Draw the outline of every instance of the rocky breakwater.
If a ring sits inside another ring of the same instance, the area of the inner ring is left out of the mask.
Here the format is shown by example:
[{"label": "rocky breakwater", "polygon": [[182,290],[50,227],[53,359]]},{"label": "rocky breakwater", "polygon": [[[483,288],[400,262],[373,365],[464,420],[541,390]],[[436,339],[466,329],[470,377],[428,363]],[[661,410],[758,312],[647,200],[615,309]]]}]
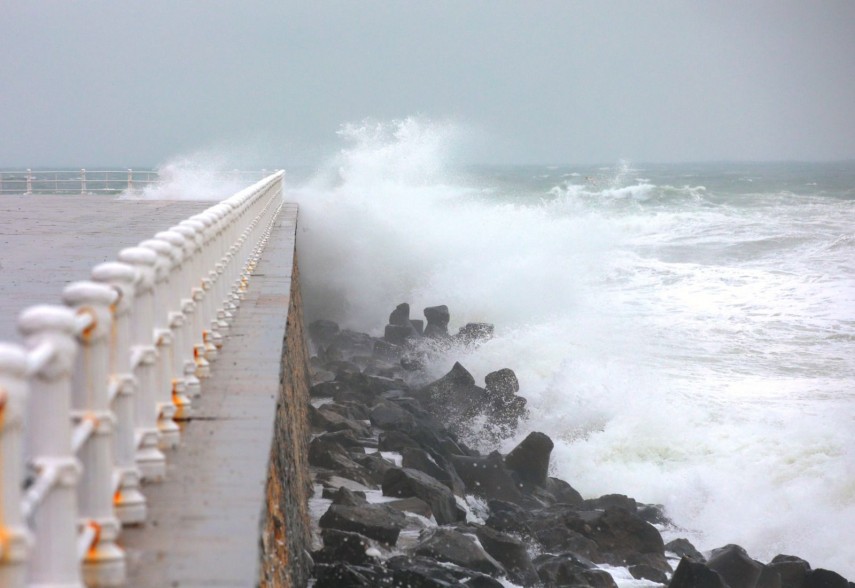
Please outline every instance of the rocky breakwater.
[{"label": "rocky breakwater", "polygon": [[566,481],[548,475],[553,441],[541,432],[531,432],[509,453],[481,452],[463,442],[476,432],[482,446],[514,434],[527,418],[526,405],[513,370],[504,367],[487,375],[482,387],[459,362],[439,380],[427,381],[424,368],[432,350],[452,344],[476,345],[492,336],[493,325],[472,323],[449,335],[449,311],[444,305],[424,309],[425,321],[410,319],[409,305],[401,304],[391,314],[383,338],[342,329],[331,321],[319,320],[308,326],[314,349],[311,419],[314,435],[309,448],[309,461],[317,488],[313,506],[317,524],[313,575],[315,588],[392,586],[411,587],[585,586],[595,588],[615,588],[617,579],[682,588],[854,588],[843,577],[825,570],[813,570],[801,559],[781,554],[766,565],[751,559],[743,549],[732,544],[711,552],[706,560],[685,538],[665,543],[660,532],[671,525],[660,506],[642,504],[620,493],[586,499]]}]

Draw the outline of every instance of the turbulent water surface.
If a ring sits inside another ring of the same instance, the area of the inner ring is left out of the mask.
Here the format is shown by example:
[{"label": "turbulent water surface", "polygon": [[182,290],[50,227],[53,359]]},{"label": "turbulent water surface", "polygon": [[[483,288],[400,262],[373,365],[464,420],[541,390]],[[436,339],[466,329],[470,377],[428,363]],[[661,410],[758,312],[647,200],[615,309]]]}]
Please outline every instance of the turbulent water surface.
[{"label": "turbulent water surface", "polygon": [[[497,337],[477,349],[453,349],[430,367],[439,376],[458,358],[479,380],[490,371],[508,366],[517,372],[532,415],[523,432],[542,430],[556,441],[552,471],[589,496],[618,492],[664,506],[680,531],[703,550],[738,542],[764,562],[778,553],[798,554],[813,563],[855,578],[855,316],[855,164],[767,164],[559,166],[452,169],[449,165],[449,129],[409,121],[396,124],[345,128],[348,146],[311,180],[290,188],[286,197],[301,202],[300,253],[309,318],[330,317],[349,327],[378,333],[393,306],[406,300],[416,309],[443,303],[451,307],[452,328],[473,321],[495,322]],[[503,451],[520,439],[508,439]]]}]

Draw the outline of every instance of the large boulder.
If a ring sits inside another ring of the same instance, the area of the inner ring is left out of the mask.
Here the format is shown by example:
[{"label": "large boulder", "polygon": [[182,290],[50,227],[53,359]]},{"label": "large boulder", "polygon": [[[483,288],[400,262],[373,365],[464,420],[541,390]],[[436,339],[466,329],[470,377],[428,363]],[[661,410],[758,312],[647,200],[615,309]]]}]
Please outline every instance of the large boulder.
[{"label": "large boulder", "polygon": [[754,588],[761,575],[764,566],[750,557],[743,547],[732,544],[713,550],[707,561],[707,566],[720,574],[726,583],[732,588]]},{"label": "large boulder", "polygon": [[369,538],[357,533],[328,528],[322,530],[323,548],[311,555],[316,563],[330,563],[343,562],[356,565],[373,563],[379,560],[379,556],[383,551],[381,545]]},{"label": "large boulder", "polygon": [[419,470],[433,477],[448,487],[455,495],[463,497],[465,493],[465,485],[449,460],[439,454],[433,455],[420,448],[403,448],[402,453],[402,467]]},{"label": "large boulder", "polygon": [[425,530],[419,542],[413,549],[413,554],[432,558],[438,561],[451,563],[492,576],[504,575],[505,571],[502,565],[492,557],[470,536],[448,528],[433,528]]},{"label": "large boulder", "polygon": [[429,338],[440,339],[448,337],[448,325],[450,318],[448,307],[444,305],[431,307],[424,308],[424,315],[427,321],[427,324],[424,331],[424,335]]},{"label": "large boulder", "polygon": [[392,575],[388,583],[376,583],[378,587],[382,586],[414,588],[503,588],[503,584],[487,575],[460,567],[449,563],[441,563],[429,557],[402,555],[388,559],[386,563],[387,570]]},{"label": "large boulder", "polygon": [[504,460],[498,452],[494,452],[484,457],[451,456],[451,461],[455,469],[466,486],[467,492],[489,499],[494,499],[521,504],[524,498],[520,491],[519,484],[513,477],[507,468]]},{"label": "large boulder", "polygon": [[434,478],[420,471],[408,468],[390,468],[385,474],[382,485],[382,489],[385,496],[401,497],[417,497],[429,504],[436,520],[439,525],[451,524],[465,519],[465,511],[459,508],[450,489]]},{"label": "large boulder", "polygon": [[405,432],[411,431],[415,425],[415,417],[399,405],[389,401],[380,401],[372,407],[369,416],[371,424],[375,427],[385,430],[395,430]]},{"label": "large boulder", "polygon": [[665,550],[674,554],[680,558],[687,556],[699,562],[706,562],[706,558],[702,555],[688,539],[682,538],[677,538],[665,544]]},{"label": "large boulder", "polygon": [[798,557],[780,554],[771,560],[767,567],[777,572],[781,579],[781,584],[782,588],[804,588],[805,579],[811,568],[810,563]]},{"label": "large boulder", "polygon": [[543,433],[537,432],[532,432],[505,457],[505,465],[517,475],[524,487],[539,486],[543,487],[547,485],[550,455],[554,445],[551,439]]},{"label": "large boulder", "polygon": [[532,563],[525,543],[519,539],[508,534],[496,530],[488,526],[476,528],[476,536],[487,553],[503,565],[511,580],[526,587],[533,586],[539,582],[538,574]]},{"label": "large boulder", "polygon": [[808,572],[805,578],[804,588],[848,588],[851,586],[847,579],[835,572],[821,568],[817,568]]},{"label": "large boulder", "polygon": [[709,568],[705,563],[695,560],[685,555],[680,561],[667,588],[730,588],[721,575],[717,572]]},{"label": "large boulder", "polygon": [[381,505],[374,505],[369,504],[357,506],[331,505],[325,514],[319,519],[319,526],[323,529],[331,528],[356,533],[392,546],[396,543],[400,531],[406,527],[406,516],[397,510],[386,508]]},{"label": "large boulder", "polygon": [[392,313],[390,314],[388,322],[391,325],[399,325],[410,326],[410,321],[409,316],[410,312],[410,308],[409,304],[405,302],[398,305]]},{"label": "large boulder", "polygon": [[460,328],[456,338],[460,341],[466,344],[472,344],[491,339],[494,333],[494,325],[486,323],[468,323]]},{"label": "large boulder", "polygon": [[485,389],[493,396],[510,400],[520,390],[518,380],[514,372],[511,369],[505,368],[490,373],[485,376]]},{"label": "large boulder", "polygon": [[540,579],[546,587],[563,587],[617,588],[616,584],[609,573],[596,567],[593,563],[573,553],[568,552],[559,554],[543,554],[537,557],[533,562]]},{"label": "large boulder", "polygon": [[460,363],[455,363],[451,370],[443,377],[414,392],[414,396],[427,409],[436,416],[451,430],[458,433],[467,432],[472,419],[489,407],[486,390],[475,385],[473,376]]},{"label": "large boulder", "polygon": [[339,325],[333,321],[321,319],[311,322],[308,327],[310,339],[315,348],[326,348],[334,339],[340,330]]},{"label": "large boulder", "polygon": [[313,572],[315,579],[314,588],[375,588],[388,581],[388,576],[383,567],[375,564],[356,565],[343,562],[336,562],[332,563],[316,563]]}]

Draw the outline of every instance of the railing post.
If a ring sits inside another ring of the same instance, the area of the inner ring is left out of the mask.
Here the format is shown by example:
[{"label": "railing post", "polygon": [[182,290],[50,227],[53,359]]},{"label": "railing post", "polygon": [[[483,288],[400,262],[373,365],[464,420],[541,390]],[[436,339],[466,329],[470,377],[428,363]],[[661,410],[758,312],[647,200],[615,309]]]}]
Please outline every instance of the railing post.
[{"label": "railing post", "polygon": [[[180,431],[175,421],[177,410],[174,391],[177,391],[178,382],[173,380],[174,369],[172,359],[173,355],[172,348],[175,343],[173,334],[169,326],[169,308],[167,303],[171,270],[175,253],[172,246],[163,241],[153,239],[141,242],[139,246],[155,252],[157,256],[155,268],[155,285],[152,298],[154,341],[157,352],[155,399],[158,416],[158,429],[160,433],[160,449],[172,449],[180,443]],[[181,389],[183,393],[183,381]]]},{"label": "railing post", "polygon": [[33,179],[32,175],[31,170],[29,167],[26,171],[27,171],[26,180],[26,195],[31,195],[32,193],[32,185]]},{"label": "railing post", "polygon": [[116,438],[116,472],[114,504],[118,518],[124,524],[140,524],[146,519],[146,500],[139,490],[141,474],[136,463],[136,447],[134,429],[134,398],[138,384],[131,371],[129,319],[139,273],[133,267],[117,262],[105,262],[94,267],[92,271],[93,281],[109,284],[121,294],[112,308],[114,325],[110,335],[110,394],[113,399],[112,406],[118,422]]},{"label": "railing post", "polygon": [[137,285],[132,314],[131,342],[132,368],[139,384],[135,398],[136,435],[138,439],[136,460],[145,481],[160,481],[165,477],[166,469],[165,455],[158,449],[161,443],[157,423],[156,365],[158,354],[154,344],[153,303],[153,292],[156,276],[157,253],[149,249],[140,247],[132,247],[121,250],[118,257],[120,262],[125,263],[137,269],[140,279]]},{"label": "railing post", "polygon": [[80,476],[80,464],[72,454],[70,409],[71,393],[71,374],[77,349],[74,337],[77,326],[74,313],[63,307],[42,305],[28,308],[20,315],[19,328],[32,355],[38,358],[31,366],[31,391],[28,407],[26,438],[27,452],[31,464],[39,474],[28,494],[34,507],[31,518],[35,539],[33,551],[29,561],[29,586],[44,586],[83,587],[77,549],[78,524],[76,487]]},{"label": "railing post", "polygon": [[74,282],[63,290],[63,299],[82,319],[88,319],[88,325],[77,334],[80,347],[73,378],[72,403],[72,416],[77,427],[87,422],[92,426],[92,434],[79,449],[77,455],[83,465],[82,476],[78,489],[78,506],[82,526],[92,528],[94,537],[83,558],[83,577],[88,587],[107,587],[120,586],[125,582],[126,568],[125,552],[116,544],[121,527],[113,509],[113,449],[116,432],[116,419],[110,408],[108,387],[109,353],[108,343],[112,327],[111,307],[117,300],[119,293],[109,286],[92,282]]},{"label": "railing post", "polygon": [[133,188],[133,173],[132,169],[128,169],[127,172],[127,190],[130,194]]},{"label": "railing post", "polygon": [[196,340],[201,342],[201,349],[197,349],[197,353],[201,352],[208,362],[214,362],[217,357],[217,348],[208,325],[211,317],[210,312],[211,284],[208,274],[209,264],[207,254],[208,235],[207,226],[201,221],[194,217],[179,223],[179,227],[191,229],[194,233],[197,246],[197,252],[195,256],[194,276],[196,285],[193,289],[193,298],[196,302],[196,321],[194,327],[196,331]]},{"label": "railing post", "polygon": [[185,262],[188,283],[186,292],[193,304],[193,312],[190,318],[190,339],[189,343],[195,365],[195,375],[199,378],[207,378],[210,374],[209,360],[206,356],[206,350],[204,340],[204,291],[200,279],[202,275],[202,254],[204,243],[202,234],[193,223],[184,220],[181,224],[171,227],[170,231],[181,234],[190,248],[190,258],[189,263]]},{"label": "railing post", "polygon": [[87,188],[86,175],[86,169],[84,168],[85,169],[81,169],[81,195],[87,194],[86,193]]},{"label": "railing post", "polygon": [[0,537],[4,537],[0,559],[0,587],[21,588],[25,586],[26,562],[32,539],[31,535],[25,524],[21,509],[22,501],[21,491],[23,479],[23,424],[27,398],[27,355],[23,349],[14,345],[0,343],[0,466]]}]

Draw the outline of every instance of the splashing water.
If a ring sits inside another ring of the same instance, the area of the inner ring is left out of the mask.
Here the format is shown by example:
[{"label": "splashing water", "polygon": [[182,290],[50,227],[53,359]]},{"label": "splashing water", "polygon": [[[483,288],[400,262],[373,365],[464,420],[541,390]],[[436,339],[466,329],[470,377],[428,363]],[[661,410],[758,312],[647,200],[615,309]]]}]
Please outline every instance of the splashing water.
[{"label": "splashing water", "polygon": [[454,170],[447,161],[457,131],[451,126],[411,119],[345,126],[340,134],[348,144],[314,179],[289,189],[286,198],[301,202],[299,249],[307,314],[377,333],[389,311],[402,300],[417,308],[446,303],[452,312],[452,327],[476,320],[496,323],[497,337],[477,349],[452,349],[429,368],[438,376],[458,359],[478,378],[502,366],[516,370],[533,415],[523,432],[540,429],[555,439],[553,471],[590,496],[617,491],[664,506],[676,524],[703,550],[735,541],[764,561],[781,552],[804,556],[814,565],[855,577],[850,537],[855,536],[855,437],[853,425],[855,359],[855,202],[851,189],[855,169],[771,166],[619,166],[618,170],[580,167],[501,167]]}]

